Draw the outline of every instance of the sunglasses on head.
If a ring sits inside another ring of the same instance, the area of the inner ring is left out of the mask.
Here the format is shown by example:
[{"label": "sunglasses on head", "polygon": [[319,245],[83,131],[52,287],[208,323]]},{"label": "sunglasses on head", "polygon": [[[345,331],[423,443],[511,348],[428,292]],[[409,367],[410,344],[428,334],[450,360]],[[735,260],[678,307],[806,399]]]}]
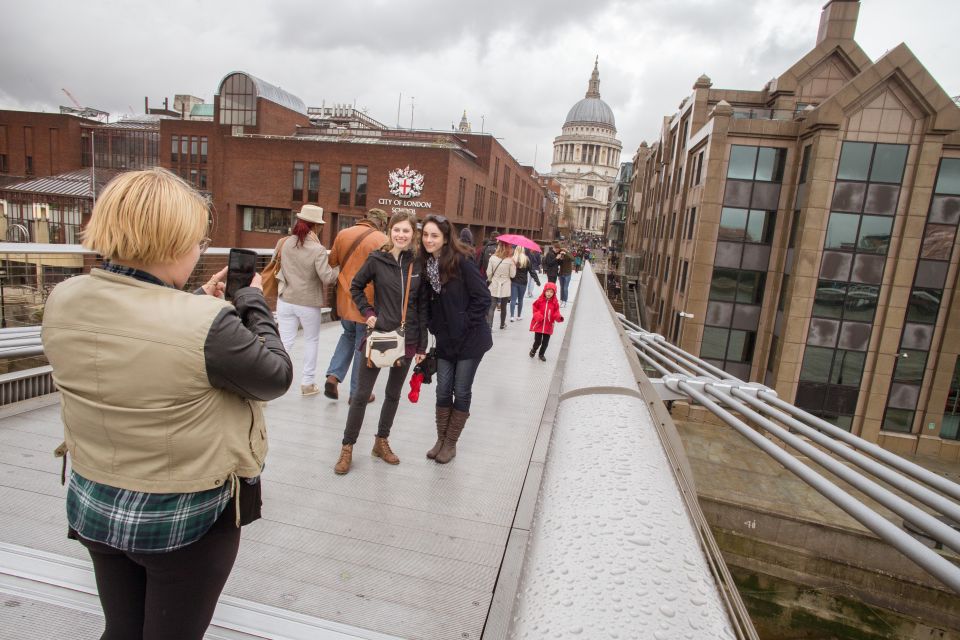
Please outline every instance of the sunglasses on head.
[{"label": "sunglasses on head", "polygon": [[424,222],[428,222],[433,221],[440,223],[447,223],[448,219],[445,216],[437,214],[431,214],[426,218]]}]

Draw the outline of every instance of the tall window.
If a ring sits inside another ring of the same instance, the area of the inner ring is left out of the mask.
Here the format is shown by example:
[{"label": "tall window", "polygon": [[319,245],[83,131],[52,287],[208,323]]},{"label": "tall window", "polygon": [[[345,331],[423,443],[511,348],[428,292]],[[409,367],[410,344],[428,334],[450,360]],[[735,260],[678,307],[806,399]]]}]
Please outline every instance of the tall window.
[{"label": "tall window", "polygon": [[[843,141],[812,311],[796,398],[796,405],[848,430],[852,427],[884,269],[908,146]],[[808,144],[801,162],[800,183],[808,179],[810,151]],[[787,246],[795,246],[799,223],[799,211],[795,211]]]},{"label": "tall window", "polygon": [[320,165],[316,163],[311,163],[309,166],[308,183],[308,200],[312,202],[317,202],[319,198],[320,170]]},{"label": "tall window", "polygon": [[341,165],[340,175],[339,205],[350,206],[350,201],[352,174],[352,167],[349,165]]},{"label": "tall window", "polygon": [[463,213],[465,196],[466,184],[466,178],[460,176],[458,184],[458,192],[457,207],[456,209],[458,217],[462,217]]},{"label": "tall window", "polygon": [[171,139],[172,144],[171,147],[171,162],[176,164],[179,160],[179,136],[173,135]]},{"label": "tall window", "polygon": [[960,438],[960,357],[956,362],[945,406],[941,430],[941,438],[956,440]]},{"label": "tall window", "polygon": [[301,162],[293,162],[293,176],[292,199],[294,201],[303,201],[304,170],[304,164]]},{"label": "tall window", "polygon": [[225,78],[221,86],[220,103],[220,124],[227,125],[241,125],[256,126],[256,104],[257,94],[253,81],[245,73],[235,73]]},{"label": "tall window", "polygon": [[[929,353],[933,345],[933,335],[944,296],[944,289],[960,217],[960,158],[942,158],[937,174],[921,244],[914,280],[907,306],[894,373],[891,383],[883,423],[884,431],[912,432]],[[945,415],[941,437],[958,439],[955,423]],[[887,171],[895,177],[895,171]],[[953,385],[950,392],[955,395]]]},{"label": "tall window", "polygon": [[355,202],[355,206],[366,206],[367,194],[367,178],[368,168],[365,166],[357,166],[357,178]]}]

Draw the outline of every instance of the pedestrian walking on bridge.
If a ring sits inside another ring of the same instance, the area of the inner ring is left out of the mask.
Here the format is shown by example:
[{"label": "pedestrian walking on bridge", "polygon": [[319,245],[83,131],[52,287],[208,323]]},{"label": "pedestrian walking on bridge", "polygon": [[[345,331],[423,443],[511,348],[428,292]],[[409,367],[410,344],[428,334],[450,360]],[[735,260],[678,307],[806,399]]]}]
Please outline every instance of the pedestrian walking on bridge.
[{"label": "pedestrian walking on bridge", "polygon": [[511,293],[512,278],[516,276],[516,265],[512,257],[512,247],[506,243],[498,242],[497,250],[487,264],[486,273],[489,284],[489,290],[492,300],[487,319],[488,325],[492,328],[496,309],[499,305],[500,311],[500,329],[504,329],[506,324],[507,307]]},{"label": "pedestrian walking on bridge", "polygon": [[530,331],[535,333],[534,342],[529,354],[531,358],[539,351],[539,356],[540,361],[546,361],[545,353],[554,330],[554,322],[564,322],[556,296],[556,285],[552,283],[546,283],[540,297],[533,304],[533,315],[530,326]]}]

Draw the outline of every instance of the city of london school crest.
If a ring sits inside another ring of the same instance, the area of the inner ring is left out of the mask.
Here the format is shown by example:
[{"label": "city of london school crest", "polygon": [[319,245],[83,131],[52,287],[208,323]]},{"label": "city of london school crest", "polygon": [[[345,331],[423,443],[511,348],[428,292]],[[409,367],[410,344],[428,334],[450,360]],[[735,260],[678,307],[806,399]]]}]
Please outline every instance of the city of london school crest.
[{"label": "city of london school crest", "polygon": [[398,168],[392,171],[388,175],[388,185],[390,193],[401,198],[419,197],[423,189],[424,176],[420,173],[408,166],[402,169]]}]

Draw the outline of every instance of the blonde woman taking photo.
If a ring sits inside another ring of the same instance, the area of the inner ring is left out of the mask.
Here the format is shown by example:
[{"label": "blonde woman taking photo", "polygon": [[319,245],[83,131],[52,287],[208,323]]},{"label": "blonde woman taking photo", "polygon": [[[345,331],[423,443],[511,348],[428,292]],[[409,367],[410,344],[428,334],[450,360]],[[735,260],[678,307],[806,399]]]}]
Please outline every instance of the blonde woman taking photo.
[{"label": "blonde woman taking photo", "polygon": [[80,540],[91,556],[106,627],[101,639],[153,638],[202,639],[238,551],[240,527],[260,517],[260,476],[267,448],[262,402],[284,395],[292,380],[292,368],[263,295],[259,275],[236,293],[232,305],[221,298],[227,269],[216,274],[194,294],[182,291],[207,244],[208,205],[196,191],[170,172],[159,168],[120,174],[100,194],[83,237],[83,246],[106,257],[104,267],[62,282],[49,294],[41,336],[61,397],[65,442],[56,453],[69,456],[72,464],[66,501],[69,537]]},{"label": "blonde woman taking photo", "polygon": [[493,256],[489,259],[486,270],[488,286],[492,301],[487,317],[488,325],[492,327],[496,308],[500,307],[500,329],[505,329],[507,306],[511,293],[511,280],[516,276],[517,268],[512,256],[512,246],[498,241],[496,251]]}]

